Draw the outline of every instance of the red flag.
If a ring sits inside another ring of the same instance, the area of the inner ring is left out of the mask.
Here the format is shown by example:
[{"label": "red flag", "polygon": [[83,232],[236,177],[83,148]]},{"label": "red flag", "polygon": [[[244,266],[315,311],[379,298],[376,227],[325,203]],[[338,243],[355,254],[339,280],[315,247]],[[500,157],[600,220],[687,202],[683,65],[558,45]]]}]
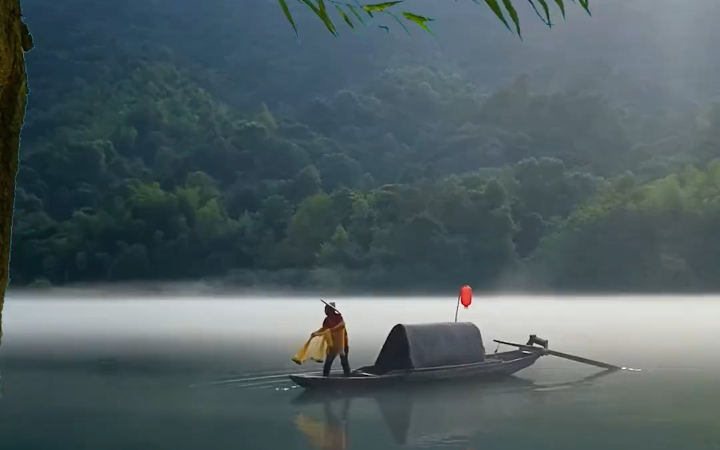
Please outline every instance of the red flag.
[{"label": "red flag", "polygon": [[464,285],[460,290],[459,297],[460,295],[460,301],[466,310],[470,305],[472,301],[472,288],[468,285]]}]

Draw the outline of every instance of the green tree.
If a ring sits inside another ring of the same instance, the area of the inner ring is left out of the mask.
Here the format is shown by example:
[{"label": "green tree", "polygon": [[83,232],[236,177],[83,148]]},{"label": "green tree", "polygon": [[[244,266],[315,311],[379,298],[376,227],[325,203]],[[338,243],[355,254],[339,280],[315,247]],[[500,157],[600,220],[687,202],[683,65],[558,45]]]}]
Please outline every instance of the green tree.
[{"label": "green tree", "polygon": [[22,18],[19,0],[0,0],[0,53],[0,111],[3,111],[0,127],[0,158],[2,165],[0,172],[0,342],[2,338],[2,313],[6,289],[9,281],[9,264],[17,168],[18,168],[20,133],[23,125],[28,92],[24,53],[33,49],[32,39]]},{"label": "green tree", "polygon": [[345,268],[353,269],[357,267],[359,262],[358,258],[360,254],[360,250],[357,245],[351,239],[348,233],[342,225],[338,225],[334,233],[328,242],[322,244],[318,256],[318,264],[324,266],[333,266],[338,267],[340,271]]},{"label": "green tree", "polygon": [[317,255],[322,244],[330,240],[339,222],[333,213],[333,206],[331,198],[324,194],[318,194],[307,198],[299,205],[288,226],[288,235],[284,244],[287,252],[286,257],[289,266],[312,266],[316,260]]}]

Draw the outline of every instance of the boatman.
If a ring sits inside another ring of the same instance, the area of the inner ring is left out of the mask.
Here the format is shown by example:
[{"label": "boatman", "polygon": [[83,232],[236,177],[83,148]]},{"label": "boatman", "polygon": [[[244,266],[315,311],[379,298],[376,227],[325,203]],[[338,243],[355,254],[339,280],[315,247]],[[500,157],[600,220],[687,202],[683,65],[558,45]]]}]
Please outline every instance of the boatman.
[{"label": "boatman", "polygon": [[328,347],[323,369],[323,376],[330,376],[330,371],[335,358],[339,355],[345,376],[349,376],[351,372],[348,357],[349,347],[348,342],[348,338],[343,317],[336,308],[334,302],[327,303],[323,301],[326,305],[324,311],[326,316],[324,320],[321,328],[312,334],[313,337],[320,335],[330,329],[332,340],[332,346]]}]

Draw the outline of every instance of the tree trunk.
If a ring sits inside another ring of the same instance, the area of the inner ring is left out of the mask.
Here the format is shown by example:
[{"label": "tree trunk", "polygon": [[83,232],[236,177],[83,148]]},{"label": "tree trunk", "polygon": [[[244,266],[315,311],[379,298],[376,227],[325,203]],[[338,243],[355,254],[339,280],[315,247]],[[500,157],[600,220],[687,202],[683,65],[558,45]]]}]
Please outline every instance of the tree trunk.
[{"label": "tree trunk", "polygon": [[27,28],[23,22],[19,0],[0,0],[0,343],[2,339],[2,312],[6,290],[9,280],[9,264],[15,191],[15,182],[19,156],[20,134],[24,119],[27,94],[27,83],[24,53],[32,48],[32,40]]}]

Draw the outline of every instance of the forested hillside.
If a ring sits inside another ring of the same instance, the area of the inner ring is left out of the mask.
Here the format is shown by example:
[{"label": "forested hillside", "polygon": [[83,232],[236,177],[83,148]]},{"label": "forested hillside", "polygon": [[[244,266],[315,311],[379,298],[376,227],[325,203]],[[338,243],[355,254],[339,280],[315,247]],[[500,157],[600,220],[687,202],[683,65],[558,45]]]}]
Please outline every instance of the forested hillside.
[{"label": "forested hillside", "polygon": [[31,93],[22,144],[11,267],[13,285],[139,280],[183,280],[215,277],[243,287],[272,283],[295,287],[355,290],[448,290],[468,282],[478,289],[622,290],[627,291],[715,290],[720,287],[720,135],[720,106],[712,101],[720,86],[713,71],[717,61],[712,23],[686,28],[685,34],[652,32],[665,19],[680,24],[718,11],[713,3],[696,0],[691,19],[661,6],[640,17],[643,1],[598,3],[591,19],[579,12],[552,30],[526,22],[523,43],[472,2],[440,7],[431,1],[417,3],[433,9],[435,37],[417,32],[412,39],[400,30],[367,29],[363,38],[349,31],[337,39],[328,35],[316,18],[297,12],[303,42],[299,44],[275,1],[255,0],[251,8],[228,0],[167,0],[110,2],[26,0],[23,7],[37,47],[27,58]]}]

